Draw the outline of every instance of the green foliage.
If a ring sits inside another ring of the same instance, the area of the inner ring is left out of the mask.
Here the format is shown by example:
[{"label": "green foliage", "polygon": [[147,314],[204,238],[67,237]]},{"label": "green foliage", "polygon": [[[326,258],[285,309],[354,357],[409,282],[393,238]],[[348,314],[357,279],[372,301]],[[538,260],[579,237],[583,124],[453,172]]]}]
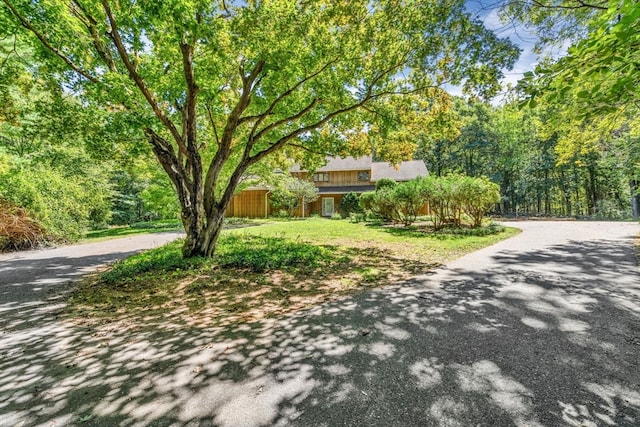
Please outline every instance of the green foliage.
[{"label": "green foliage", "polygon": [[394,180],[390,178],[382,178],[377,181],[375,185],[375,189],[376,191],[380,191],[389,189],[393,189],[397,184],[398,183]]},{"label": "green foliage", "polygon": [[[640,42],[640,10],[635,0],[612,0],[603,2],[596,7],[582,6],[588,12],[581,31],[573,40],[573,44],[568,50],[568,54],[554,62],[548,61],[537,66],[535,72],[527,73],[520,86],[529,93],[529,105],[535,106],[536,98],[543,97],[556,104],[575,103],[577,107],[574,111],[575,117],[592,118],[604,114],[616,114],[621,109],[631,108],[637,112],[637,102],[640,97],[640,91],[637,84],[640,72],[636,67],[630,65],[640,61],[638,46]],[[558,11],[548,10],[539,13],[548,17]],[[579,12],[575,10],[570,12],[575,18]]]},{"label": "green foliage", "polygon": [[132,224],[138,222],[147,222],[151,220],[177,218],[180,208],[168,177],[159,171],[157,165],[143,155],[119,167],[111,175],[111,180],[114,190],[112,209],[113,214],[111,224],[120,225]]},{"label": "green foliage", "polygon": [[360,199],[363,208],[374,213],[384,220],[388,220],[408,226],[415,222],[419,211],[425,204],[429,204],[432,214],[432,219],[435,228],[439,229],[446,225],[457,227],[461,227],[464,213],[471,219],[471,227],[481,227],[483,218],[488,210],[500,201],[499,186],[485,178],[476,178],[459,175],[448,175],[444,177],[427,177],[400,183],[392,187],[384,187],[379,191],[364,193]]},{"label": "green foliage", "polygon": [[325,264],[330,257],[329,249],[298,241],[292,241],[284,238],[244,234],[234,234],[221,236],[220,247],[214,260],[221,266],[248,270],[254,272],[262,272],[290,268],[317,268]]},{"label": "green foliage", "polygon": [[388,187],[384,189],[379,190],[381,191],[367,192],[362,193],[360,197],[360,204],[364,210],[370,212],[378,217],[383,221],[392,221],[395,215],[395,203],[393,199],[393,192]]},{"label": "green foliage", "polygon": [[440,235],[461,236],[477,236],[479,237],[484,236],[497,235],[505,232],[506,228],[498,223],[492,223],[487,226],[483,227],[475,227],[471,228],[467,227],[448,227],[439,230],[435,232]]},{"label": "green foliage", "polygon": [[461,194],[460,201],[463,211],[472,219],[472,227],[481,227],[483,219],[487,212],[500,202],[500,193],[499,186],[484,177],[480,178],[464,177],[460,177],[461,182],[458,188]]},{"label": "green foliage", "polygon": [[418,179],[401,183],[394,187],[391,193],[391,198],[395,207],[391,212],[393,216],[393,220],[407,226],[411,225],[416,219],[419,211],[425,204],[426,199],[422,184],[422,180]]},{"label": "green foliage", "polygon": [[363,210],[359,202],[359,196],[353,192],[349,192],[343,196],[341,201],[339,207],[340,212],[343,218],[349,217],[353,214],[363,213]]},{"label": "green foliage", "polygon": [[110,188],[106,179],[97,168],[88,167],[84,175],[67,176],[64,171],[32,162],[4,156],[0,152],[0,164],[6,162],[4,168],[0,167],[0,197],[28,210],[46,229],[48,233],[58,238],[73,240],[80,238],[88,228],[104,224],[108,221],[110,213]]},{"label": "green foliage", "polygon": [[178,269],[190,269],[202,264],[205,261],[201,258],[196,258],[184,259],[181,255],[180,247],[181,241],[177,240],[168,244],[119,261],[114,264],[112,269],[102,274],[100,279],[104,283],[125,283],[129,280],[133,279],[140,274],[153,271],[158,272],[166,272]]},{"label": "green foliage", "polygon": [[342,215],[339,213],[335,212],[331,215],[331,219],[334,220],[339,220],[343,219]]},{"label": "green foliage", "polygon": [[278,209],[285,210],[289,217],[293,216],[303,200],[307,203],[317,200],[319,196],[319,191],[312,182],[288,176],[280,176],[276,183],[272,188],[270,196],[271,204]]}]

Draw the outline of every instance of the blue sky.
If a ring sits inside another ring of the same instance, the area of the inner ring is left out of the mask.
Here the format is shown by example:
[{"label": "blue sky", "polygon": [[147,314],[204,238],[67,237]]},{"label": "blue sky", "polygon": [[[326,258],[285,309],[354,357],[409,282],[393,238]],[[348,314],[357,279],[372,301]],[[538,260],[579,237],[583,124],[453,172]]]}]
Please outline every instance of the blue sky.
[{"label": "blue sky", "polygon": [[[518,80],[522,78],[525,72],[534,70],[541,57],[532,51],[538,38],[533,30],[515,22],[502,22],[499,15],[499,10],[502,0],[467,0],[466,5],[468,11],[479,18],[484,23],[487,28],[493,31],[500,37],[506,37],[521,48],[521,53],[519,58],[512,70],[504,70],[505,77],[502,81],[503,85],[511,84],[515,86]],[[543,52],[543,56],[557,57],[566,52],[567,45],[563,47]],[[458,87],[450,87],[446,89],[453,95],[460,95],[462,90]],[[499,104],[502,97],[498,97],[494,100],[494,104]]]}]

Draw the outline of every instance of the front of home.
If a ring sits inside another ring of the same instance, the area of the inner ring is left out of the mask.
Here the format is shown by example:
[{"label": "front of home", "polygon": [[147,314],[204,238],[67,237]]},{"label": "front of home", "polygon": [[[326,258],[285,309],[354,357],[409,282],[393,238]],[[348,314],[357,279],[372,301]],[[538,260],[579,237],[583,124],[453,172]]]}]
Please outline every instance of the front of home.
[{"label": "front of home", "polygon": [[[377,181],[383,178],[389,178],[399,182],[406,181],[419,177],[427,176],[427,168],[422,160],[407,161],[401,163],[395,167],[386,162],[373,162],[371,156],[357,158],[350,157],[342,158],[328,157],[326,165],[318,169],[312,175],[295,165],[290,172],[294,177],[313,181],[319,191],[319,199],[310,203],[301,203],[296,216],[307,216],[314,214],[329,217],[335,213],[339,213],[339,207],[344,195],[351,192],[358,194],[368,191],[373,191]],[[266,217],[275,213],[269,201],[269,189],[257,186],[246,189],[235,196],[227,210],[226,216],[245,217]]]}]

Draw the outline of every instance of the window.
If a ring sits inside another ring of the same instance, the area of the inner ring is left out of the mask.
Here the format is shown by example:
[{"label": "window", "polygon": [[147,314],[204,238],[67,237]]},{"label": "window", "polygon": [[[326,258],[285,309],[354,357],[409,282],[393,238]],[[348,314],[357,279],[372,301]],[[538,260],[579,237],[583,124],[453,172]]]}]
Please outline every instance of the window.
[{"label": "window", "polygon": [[313,181],[316,182],[328,182],[329,180],[329,174],[327,173],[315,173],[313,176]]},{"label": "window", "polygon": [[369,172],[367,171],[360,171],[362,172],[358,172],[358,181],[369,181],[370,179]]}]

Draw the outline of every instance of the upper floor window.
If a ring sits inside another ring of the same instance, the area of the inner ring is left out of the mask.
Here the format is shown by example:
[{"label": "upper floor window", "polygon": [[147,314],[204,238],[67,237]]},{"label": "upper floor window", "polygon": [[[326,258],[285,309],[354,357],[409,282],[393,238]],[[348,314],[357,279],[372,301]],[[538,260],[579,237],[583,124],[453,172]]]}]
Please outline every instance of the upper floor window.
[{"label": "upper floor window", "polygon": [[358,172],[358,181],[368,181],[370,180],[370,176],[368,171],[360,171],[362,172]]},{"label": "upper floor window", "polygon": [[328,182],[329,180],[329,174],[325,172],[326,173],[315,173],[313,176],[313,181],[316,182]]}]

